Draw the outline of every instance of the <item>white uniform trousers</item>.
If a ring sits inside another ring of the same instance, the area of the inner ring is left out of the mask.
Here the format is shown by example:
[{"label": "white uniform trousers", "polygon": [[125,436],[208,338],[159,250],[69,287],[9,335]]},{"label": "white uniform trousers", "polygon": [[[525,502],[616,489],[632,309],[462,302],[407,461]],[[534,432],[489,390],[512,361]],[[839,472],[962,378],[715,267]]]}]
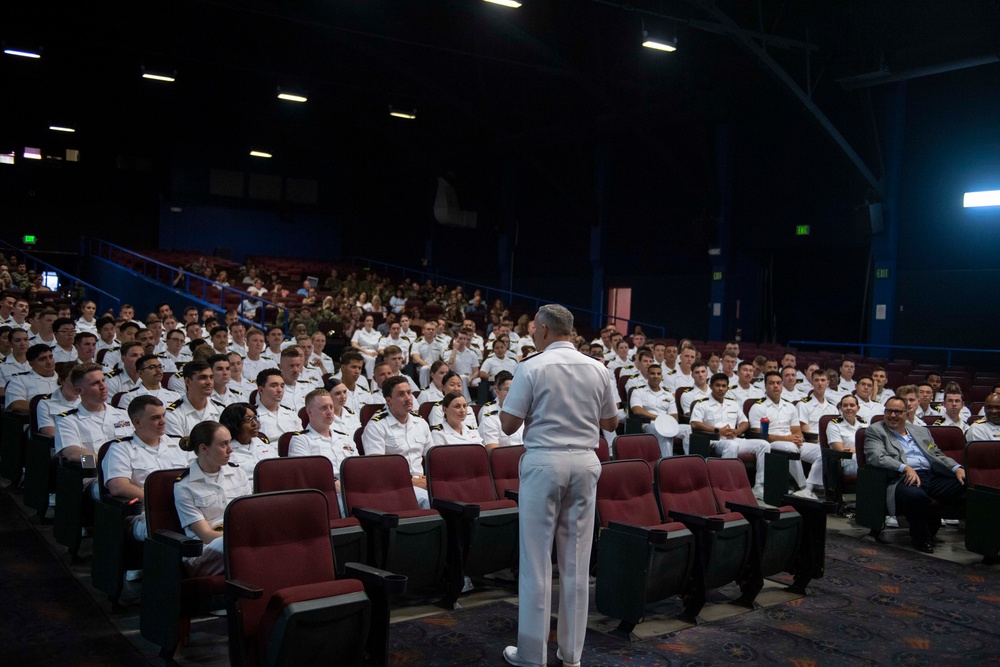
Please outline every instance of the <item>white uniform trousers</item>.
[{"label": "white uniform trousers", "polygon": [[711,443],[713,448],[721,458],[738,458],[739,453],[753,453],[756,459],[755,486],[763,487],[764,481],[764,462],[766,454],[770,449],[770,445],[766,440],[758,439],[720,439]]},{"label": "white uniform trousers", "polygon": [[[652,422],[641,425],[644,433],[654,435],[657,439],[662,457],[672,457],[674,454],[674,436],[667,438],[661,435],[656,431]],[[682,438],[683,454],[689,454],[690,442],[690,438],[692,431],[690,425],[680,423],[677,435]]]},{"label": "white uniform trousers", "polygon": [[602,467],[593,449],[571,449],[528,448],[520,462],[519,505],[532,511],[521,513],[519,531],[520,543],[518,656],[530,664],[543,665],[547,664],[547,641],[550,627],[552,574],[551,551],[554,538],[560,577],[557,638],[563,661],[571,663],[579,661],[583,650],[587,625],[589,598],[589,569],[595,517],[596,487]]},{"label": "white uniform trousers", "polygon": [[189,576],[196,577],[212,576],[224,573],[224,540],[220,533],[220,537],[204,545],[202,555],[195,557],[183,558]]},{"label": "white uniform trousers", "polygon": [[801,448],[800,452],[801,456],[801,461],[807,462],[811,464],[811,468],[806,481],[807,484],[820,489],[824,486],[822,453],[820,445],[815,443],[804,443]]},{"label": "white uniform trousers", "polygon": [[[789,460],[789,472],[793,479],[797,487],[804,487],[806,483],[806,477],[804,473],[801,460]],[[803,445],[802,450],[793,443],[786,441],[775,441],[769,443],[770,451],[778,451],[799,453],[804,456],[803,452],[807,445]]]}]

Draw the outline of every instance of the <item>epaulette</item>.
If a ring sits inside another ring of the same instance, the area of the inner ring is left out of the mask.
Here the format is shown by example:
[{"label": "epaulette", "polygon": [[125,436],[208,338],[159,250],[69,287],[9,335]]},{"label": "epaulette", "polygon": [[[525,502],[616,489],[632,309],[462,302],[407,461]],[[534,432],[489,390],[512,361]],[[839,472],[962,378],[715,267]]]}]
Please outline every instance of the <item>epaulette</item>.
[{"label": "epaulette", "polygon": [[469,430],[473,430],[474,431],[478,430],[477,428],[470,425],[466,424],[466,428]]},{"label": "epaulette", "polygon": [[121,373],[123,369],[117,368],[116,368],[111,371],[105,374],[105,378],[110,378],[115,377]]},{"label": "epaulette", "polygon": [[305,380],[297,380],[297,383],[303,383],[310,384],[309,381]]},{"label": "epaulette", "polygon": [[48,400],[51,398],[51,394],[44,394],[46,395],[41,395],[40,399],[43,400]]},{"label": "epaulette", "polygon": [[355,411],[352,409],[346,406],[344,406],[344,410],[345,410],[350,414],[355,414]]},{"label": "epaulette", "polygon": [[698,399],[692,402],[691,406],[693,409],[693,406],[697,404],[708,400],[708,397],[703,397],[705,398]]},{"label": "epaulette", "polygon": [[483,404],[482,409],[484,409],[497,404],[496,400],[491,400]]},{"label": "epaulette", "polygon": [[520,363],[526,362],[527,361],[542,353],[543,352],[537,351],[536,351],[523,358]]},{"label": "epaulette", "polygon": [[668,371],[667,375],[673,375],[677,373],[677,370],[676,369]]},{"label": "epaulette", "polygon": [[845,420],[841,417],[837,417],[833,419],[832,418],[831,423],[833,423],[838,424],[843,422]]},{"label": "epaulette", "polygon": [[755,404],[764,404],[766,400],[766,397],[764,397],[757,400],[756,400]]},{"label": "epaulette", "polygon": [[443,429],[443,425],[439,424],[437,425],[430,426],[430,429],[436,431],[442,431]]},{"label": "epaulette", "polygon": [[283,408],[284,409],[292,412],[296,412],[294,409],[289,407],[282,404],[279,404],[279,408]]},{"label": "epaulette", "polygon": [[175,481],[179,482],[184,478],[190,473],[190,468],[188,468],[181,472],[177,477]]},{"label": "epaulette", "polygon": [[684,394],[693,390],[695,388],[692,386],[687,386],[689,387],[684,387],[681,393]]},{"label": "epaulette", "polygon": [[946,423],[944,417],[941,417],[935,421],[932,425],[943,425]]},{"label": "epaulette", "polygon": [[417,411],[411,410],[409,413],[410,415],[415,417],[420,418],[419,412]]},{"label": "epaulette", "polygon": [[495,410],[484,410],[480,413],[482,417],[487,417],[495,415],[499,413],[499,409]]},{"label": "epaulette", "polygon": [[627,375],[628,379],[633,379],[637,377],[639,377],[639,373],[635,373],[628,376]]},{"label": "epaulette", "polygon": [[987,421],[985,417],[983,418],[981,418],[975,421],[974,424],[982,424],[987,423]]},{"label": "epaulette", "polygon": [[421,392],[426,391],[429,389],[429,386],[425,387],[420,388],[420,390]]},{"label": "epaulette", "polygon": [[234,394],[238,396],[242,396],[243,395],[242,392],[240,392],[232,388],[229,388],[229,391]]},{"label": "epaulette", "polygon": [[23,371],[12,374],[12,376],[11,377],[28,375],[32,371],[28,370],[30,371]]},{"label": "epaulette", "polygon": [[181,398],[168,405],[166,408],[167,411],[174,411],[183,404],[184,399],[182,396]]},{"label": "epaulette", "polygon": [[270,440],[266,436],[262,434],[258,434],[258,436],[257,436],[262,442],[266,444],[270,444]]},{"label": "epaulette", "polygon": [[141,385],[125,391],[124,393],[130,393],[136,391],[137,391],[143,387]]},{"label": "epaulette", "polygon": [[228,461],[228,466],[231,467],[238,468],[239,466],[238,464],[230,461],[229,463]]},{"label": "epaulette", "polygon": [[389,414],[387,408],[383,408],[378,411],[371,417],[371,421],[379,421],[388,414]]},{"label": "epaulette", "polygon": [[62,417],[66,417],[69,416],[78,412],[78,408],[75,408],[58,414],[58,416]]},{"label": "epaulette", "polygon": [[214,400],[209,401],[219,407],[225,409],[223,408],[228,407],[224,404]]},{"label": "epaulette", "polygon": [[858,417],[856,417],[857,421],[863,424],[867,423],[867,422],[864,418]]},{"label": "epaulette", "polygon": [[789,401],[789,400],[784,398],[780,398],[780,401],[794,405],[796,402]]},{"label": "epaulette", "polygon": [[443,398],[442,400],[439,400],[433,403],[434,406],[441,406],[443,402]]},{"label": "epaulette", "polygon": [[303,435],[307,432],[304,430],[300,430],[291,432],[290,431],[291,435]]},{"label": "epaulette", "polygon": [[133,436],[126,436],[124,437],[117,438],[113,441],[118,442],[130,442],[133,440]]}]

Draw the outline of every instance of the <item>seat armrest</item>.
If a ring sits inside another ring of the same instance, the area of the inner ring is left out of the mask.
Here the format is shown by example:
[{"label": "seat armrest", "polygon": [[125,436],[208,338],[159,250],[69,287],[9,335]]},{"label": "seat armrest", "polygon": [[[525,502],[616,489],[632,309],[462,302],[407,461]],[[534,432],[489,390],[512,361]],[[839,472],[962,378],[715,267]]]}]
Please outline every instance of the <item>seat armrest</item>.
[{"label": "seat armrest", "polygon": [[518,502],[519,492],[511,489],[507,489],[504,493],[506,498],[515,501],[513,502]]},{"label": "seat armrest", "polygon": [[761,519],[771,521],[777,520],[780,516],[780,512],[777,508],[771,507],[764,507],[757,505],[749,505],[732,501],[726,501],[725,507],[732,511],[741,513],[746,518],[750,518]]},{"label": "seat armrest", "polygon": [[458,501],[435,498],[431,504],[432,508],[442,513],[462,518],[473,519],[479,517],[481,510],[480,505]]},{"label": "seat armrest", "polygon": [[987,486],[980,484],[974,484],[970,488],[975,490],[979,492],[994,495],[1000,495],[1000,488],[993,487]]},{"label": "seat armrest", "polygon": [[108,494],[103,494],[101,501],[120,510],[123,516],[134,516],[141,515],[144,510],[144,504],[136,497],[130,497],[116,496]]},{"label": "seat armrest", "polygon": [[855,453],[846,451],[830,449],[824,449],[824,455],[834,458],[846,460],[852,459]]},{"label": "seat armrest", "polygon": [[703,528],[712,531],[717,531],[722,530],[725,524],[724,520],[718,517],[711,517],[689,514],[672,510],[668,513],[671,518],[684,524],[689,527]]},{"label": "seat armrest", "polygon": [[801,455],[799,451],[792,452],[786,451],[777,450],[767,451],[767,455],[769,456],[773,455],[787,458],[789,460],[801,460]]},{"label": "seat armrest", "polygon": [[376,526],[383,529],[395,529],[398,525],[400,517],[396,514],[390,513],[370,508],[361,508],[357,507],[352,509],[352,514],[360,521],[367,524]]},{"label": "seat armrest", "polygon": [[637,415],[633,413],[630,413],[628,418],[636,421],[642,424],[652,423],[652,419],[648,417],[644,416]]},{"label": "seat armrest", "polygon": [[790,505],[801,513],[804,512],[812,512],[826,514],[835,514],[837,511],[837,503],[832,501],[818,500],[788,494],[783,497],[783,503]]},{"label": "seat armrest", "polygon": [[73,470],[79,472],[83,478],[96,477],[97,473],[96,467],[90,467],[84,468],[81,462],[71,461],[66,457],[57,454],[57,462],[60,467]]},{"label": "seat armrest", "polygon": [[240,599],[250,599],[254,600],[259,599],[263,596],[264,590],[256,586],[237,580],[226,580],[226,597],[231,600]]},{"label": "seat armrest", "polygon": [[406,575],[398,574],[356,562],[345,563],[344,569],[346,578],[353,578],[362,581],[366,589],[372,586],[377,586],[385,595],[400,595],[405,593],[408,579]]},{"label": "seat armrest", "polygon": [[205,544],[199,538],[191,538],[179,533],[171,531],[156,531],[148,537],[155,541],[172,547],[179,551],[181,557],[196,557],[201,555]]},{"label": "seat armrest", "polygon": [[644,538],[649,544],[660,544],[666,542],[669,538],[669,533],[662,531],[655,531],[645,527],[613,521],[609,521],[607,529]]}]

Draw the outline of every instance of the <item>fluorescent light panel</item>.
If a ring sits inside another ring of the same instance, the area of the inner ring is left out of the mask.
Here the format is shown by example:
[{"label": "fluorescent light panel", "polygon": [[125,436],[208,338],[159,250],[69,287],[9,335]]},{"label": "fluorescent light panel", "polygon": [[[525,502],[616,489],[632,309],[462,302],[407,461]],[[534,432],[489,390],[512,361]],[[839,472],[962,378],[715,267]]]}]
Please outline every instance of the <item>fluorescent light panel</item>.
[{"label": "fluorescent light panel", "polygon": [[37,53],[12,49],[5,49],[4,53],[8,55],[28,58],[35,59],[39,59],[41,56]]},{"label": "fluorescent light panel", "polygon": [[307,97],[292,94],[284,93],[278,94],[278,99],[294,102],[303,103],[307,101]]},{"label": "fluorescent light panel", "polygon": [[415,119],[417,116],[413,113],[404,112],[400,111],[392,110],[390,112],[390,116],[406,119]]},{"label": "fluorescent light panel", "polygon": [[254,150],[250,150],[250,156],[257,157],[265,158],[269,158],[273,157],[272,154],[265,152]]},{"label": "fluorescent light panel", "polygon": [[963,206],[967,208],[976,207],[983,207],[1000,206],[1000,190],[987,191],[969,192],[964,194]]},{"label": "fluorescent light panel", "polygon": [[515,0],[484,0],[490,3],[499,5],[510,8],[520,8],[522,5],[522,3]]},{"label": "fluorescent light panel", "polygon": [[668,52],[673,52],[677,50],[675,45],[668,42],[650,38],[647,38],[643,41],[642,46],[648,48]]},{"label": "fluorescent light panel", "polygon": [[9,153],[0,153],[0,164],[15,164],[15,153],[11,152]]},{"label": "fluorescent light panel", "polygon": [[70,133],[74,133],[76,129],[62,126],[58,126],[52,125],[54,126],[49,126],[49,130]]},{"label": "fluorescent light panel", "polygon": [[175,82],[175,78],[170,76],[145,72],[142,74],[142,78],[158,81],[167,82]]},{"label": "fluorescent light panel", "polygon": [[41,151],[39,148],[25,147],[23,154],[24,159],[41,160],[42,158]]}]

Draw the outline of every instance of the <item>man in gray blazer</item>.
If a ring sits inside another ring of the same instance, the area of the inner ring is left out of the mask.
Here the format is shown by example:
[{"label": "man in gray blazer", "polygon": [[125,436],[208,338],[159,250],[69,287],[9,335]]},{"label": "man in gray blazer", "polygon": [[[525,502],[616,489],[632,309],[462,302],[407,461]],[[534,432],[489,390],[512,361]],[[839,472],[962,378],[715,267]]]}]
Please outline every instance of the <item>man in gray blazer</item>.
[{"label": "man in gray blazer", "polygon": [[933,553],[932,534],[927,515],[927,508],[933,499],[946,504],[965,503],[965,470],[936,446],[926,428],[906,423],[906,402],[896,396],[886,401],[884,421],[873,424],[866,431],[864,447],[867,465],[890,470],[898,473],[887,492],[888,514],[893,515],[900,511],[906,516],[914,548],[925,553]]}]

